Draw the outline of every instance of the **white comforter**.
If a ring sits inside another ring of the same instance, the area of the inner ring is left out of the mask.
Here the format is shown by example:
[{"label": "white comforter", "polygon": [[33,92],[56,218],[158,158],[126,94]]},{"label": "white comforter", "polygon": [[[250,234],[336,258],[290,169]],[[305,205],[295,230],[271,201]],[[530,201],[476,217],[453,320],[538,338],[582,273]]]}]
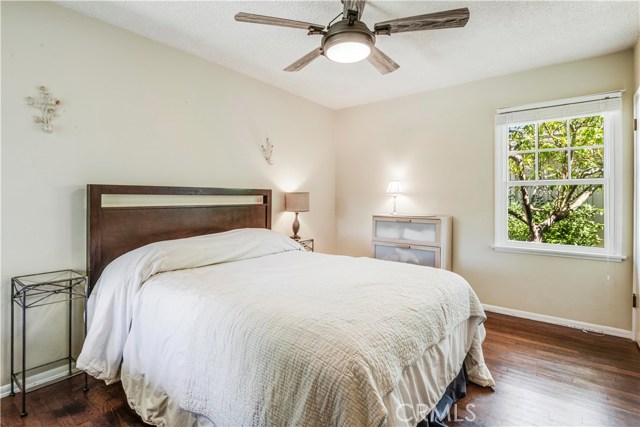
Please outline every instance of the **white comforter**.
[{"label": "white comforter", "polygon": [[[481,322],[485,319],[479,300],[464,279],[448,271],[374,260],[306,253],[288,237],[268,230],[251,229],[152,244],[122,256],[107,267],[90,298],[88,310],[90,318],[89,332],[77,365],[92,375],[109,382],[117,380],[118,368],[141,375],[176,401],[186,410],[205,417],[218,426],[262,425],[373,426],[385,425],[388,413],[381,399],[394,388],[403,370],[417,361],[428,348],[442,340],[454,327],[472,316]],[[485,378],[474,379],[489,386],[493,382],[478,353],[472,370]],[[175,302],[175,312],[166,312],[167,323],[151,325],[145,319],[158,319],[157,307],[166,307],[168,302]],[[167,361],[167,354],[181,355]]]}]

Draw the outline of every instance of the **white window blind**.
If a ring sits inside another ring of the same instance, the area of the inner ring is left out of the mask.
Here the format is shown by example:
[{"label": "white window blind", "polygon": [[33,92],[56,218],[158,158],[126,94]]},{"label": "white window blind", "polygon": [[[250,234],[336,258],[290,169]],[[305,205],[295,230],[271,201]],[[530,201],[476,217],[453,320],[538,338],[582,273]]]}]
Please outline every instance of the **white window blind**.
[{"label": "white window blind", "polygon": [[619,111],[622,106],[622,91],[617,91],[598,95],[594,95],[576,98],[559,100],[516,107],[498,109],[496,117],[496,125],[513,124],[518,123],[561,118],[575,116],[580,116],[612,111]]}]

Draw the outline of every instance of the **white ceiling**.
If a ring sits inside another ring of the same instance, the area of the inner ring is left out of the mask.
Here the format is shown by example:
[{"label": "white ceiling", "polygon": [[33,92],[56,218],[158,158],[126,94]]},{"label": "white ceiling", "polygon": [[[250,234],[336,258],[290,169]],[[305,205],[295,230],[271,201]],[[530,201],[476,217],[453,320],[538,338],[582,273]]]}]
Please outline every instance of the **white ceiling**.
[{"label": "white ceiling", "polygon": [[381,75],[366,61],[354,64],[336,64],[321,56],[299,72],[289,73],[281,70],[320,45],[321,36],[307,36],[305,30],[236,22],[232,17],[239,11],[304,21],[325,25],[341,12],[342,4],[337,0],[322,1],[59,1],[61,5],[154,40],[190,53],[334,109],[349,107],[514,72],[611,53],[632,47],[638,38],[640,26],[640,1],[388,1],[372,0],[367,2],[362,19],[371,29],[375,22],[463,7],[470,8],[470,20],[465,28],[405,33],[377,37],[376,45],[400,65],[400,69],[388,75]]}]

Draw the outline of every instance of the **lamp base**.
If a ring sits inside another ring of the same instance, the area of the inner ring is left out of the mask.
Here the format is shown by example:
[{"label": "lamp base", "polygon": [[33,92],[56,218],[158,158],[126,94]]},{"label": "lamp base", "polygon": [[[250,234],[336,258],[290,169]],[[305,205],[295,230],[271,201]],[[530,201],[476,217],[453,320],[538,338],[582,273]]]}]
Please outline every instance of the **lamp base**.
[{"label": "lamp base", "polygon": [[397,215],[396,206],[396,200],[397,196],[395,194],[393,197],[393,212],[391,212],[391,215]]},{"label": "lamp base", "polygon": [[300,227],[300,224],[298,218],[298,212],[296,212],[294,221],[292,225],[293,234],[294,235],[290,237],[295,240],[300,240],[300,236],[298,236],[298,232]]}]

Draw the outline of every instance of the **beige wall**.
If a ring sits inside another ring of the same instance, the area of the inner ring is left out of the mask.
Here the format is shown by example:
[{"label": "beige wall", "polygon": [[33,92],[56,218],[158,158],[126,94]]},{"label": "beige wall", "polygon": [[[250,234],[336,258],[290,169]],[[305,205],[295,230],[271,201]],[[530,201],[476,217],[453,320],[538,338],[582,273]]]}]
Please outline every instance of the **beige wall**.
[{"label": "beige wall", "polygon": [[[451,214],[454,218],[453,269],[470,281],[483,303],[629,330],[631,326],[631,283],[632,185],[633,163],[632,158],[631,101],[633,93],[633,53],[629,50],[622,53],[505,76],[341,111],[337,119],[336,207],[337,245],[344,254],[368,256],[371,252],[371,214],[391,211],[391,199],[383,193],[390,178],[403,181],[407,195],[398,199],[399,212]],[[494,252],[491,248],[494,235],[494,116],[497,108],[602,92],[625,88],[623,119],[623,251],[630,259],[619,263]]]},{"label": "beige wall", "polygon": [[[2,3],[2,153],[2,259],[2,385],[8,382],[10,276],[67,268],[85,269],[85,187],[87,183],[272,188],[274,192],[273,228],[289,233],[293,214],[283,212],[282,191],[303,190],[311,192],[311,211],[301,215],[301,235],[314,236],[318,250],[331,251],[334,243],[334,173],[335,152],[332,140],[333,111],[210,63],[50,3]],[[64,331],[57,323],[56,305],[30,313],[29,345],[39,342],[29,355],[31,365],[62,355]],[[63,103],[52,134],[44,134],[31,120],[36,110],[25,104],[25,97],[37,95],[37,86],[45,84]],[[259,149],[267,136],[275,146],[274,165],[268,167]],[[35,334],[36,329],[50,332]]]}]

